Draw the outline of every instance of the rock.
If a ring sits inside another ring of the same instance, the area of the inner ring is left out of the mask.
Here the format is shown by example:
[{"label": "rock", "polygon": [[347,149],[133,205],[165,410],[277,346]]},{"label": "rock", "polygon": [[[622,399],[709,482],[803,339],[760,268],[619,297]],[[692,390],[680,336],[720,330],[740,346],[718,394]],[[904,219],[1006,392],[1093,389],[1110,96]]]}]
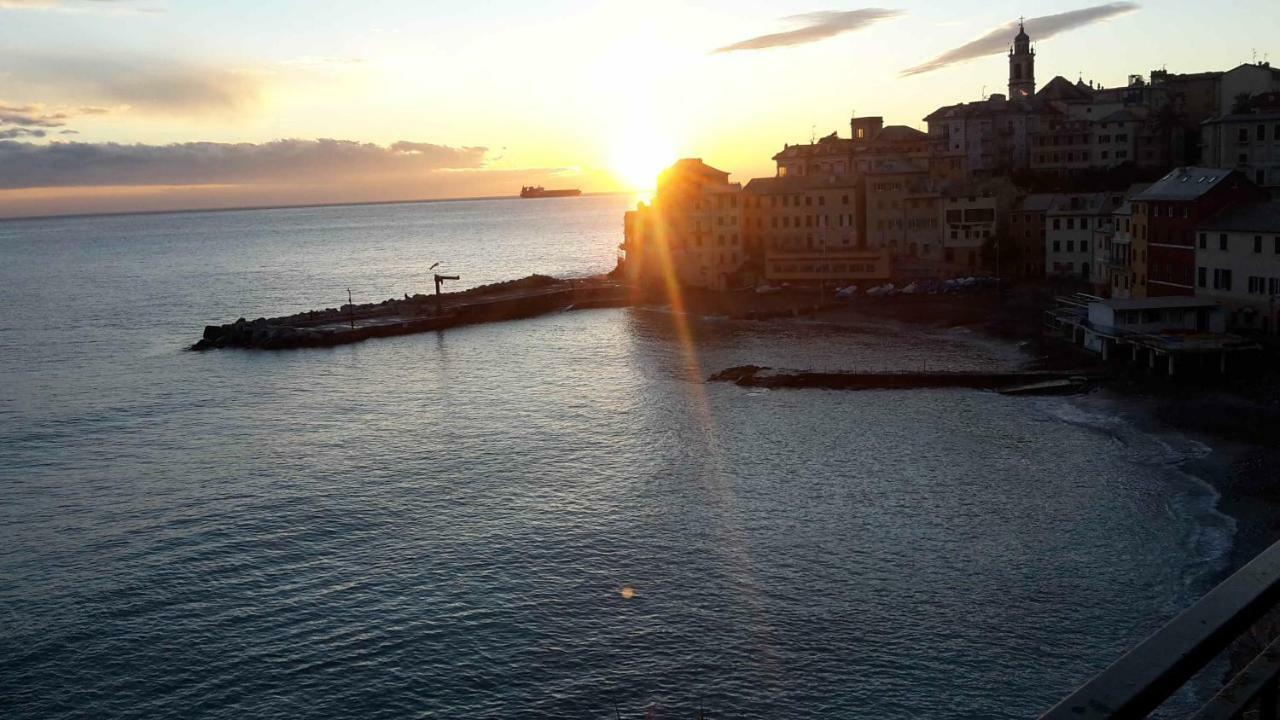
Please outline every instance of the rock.
[{"label": "rock", "polygon": [[212,340],[222,336],[224,332],[223,326],[211,325],[206,325],[202,337],[203,340]]}]

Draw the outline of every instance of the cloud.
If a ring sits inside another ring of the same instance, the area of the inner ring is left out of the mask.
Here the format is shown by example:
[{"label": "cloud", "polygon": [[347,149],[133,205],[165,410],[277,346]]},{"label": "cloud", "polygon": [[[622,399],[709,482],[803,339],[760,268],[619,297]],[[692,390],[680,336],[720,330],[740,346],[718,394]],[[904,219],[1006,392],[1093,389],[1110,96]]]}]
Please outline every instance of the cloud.
[{"label": "cloud", "polygon": [[47,134],[45,130],[20,127],[14,128],[0,129],[0,140],[9,140],[22,137],[44,138]]},{"label": "cloud", "polygon": [[0,140],[0,189],[91,186],[313,184],[410,181],[440,171],[482,169],[488,149],[483,147],[453,147],[427,143],[401,142],[385,147],[373,144],[329,139],[313,140],[290,139],[258,144],[198,142],[167,145],[61,142],[46,145]]},{"label": "cloud", "polygon": [[164,13],[164,9],[152,6],[137,7],[127,0],[0,0],[0,10],[54,10],[64,12],[96,12],[119,13]]},{"label": "cloud", "polygon": [[38,105],[11,105],[0,103],[0,125],[13,125],[25,127],[43,127],[48,128],[65,126],[68,116],[65,112],[51,113],[46,113],[43,107]]},{"label": "cloud", "polygon": [[[1098,22],[1139,9],[1140,5],[1134,2],[1113,2],[1058,14],[1029,19],[1025,21],[1026,32],[1036,41],[1052,38],[1061,33]],[[1009,22],[994,29],[977,39],[947,51],[929,61],[902,71],[903,76],[922,74],[980,57],[1006,52],[1017,29],[1017,22]]]},{"label": "cloud", "polygon": [[820,11],[791,16],[781,19],[785,22],[804,23],[802,27],[789,31],[758,36],[718,48],[713,52],[720,53],[790,46],[814,42],[861,29],[879,21],[904,15],[903,11],[874,8],[867,8],[851,11]]},{"label": "cloud", "polygon": [[[101,115],[111,111],[106,108],[90,106],[71,109],[65,107],[54,112],[40,104],[17,105],[0,102],[0,139],[13,139],[21,137],[42,138],[47,135],[46,129],[65,128],[69,120],[83,115]],[[77,134],[77,131],[68,128],[60,130],[60,134]]]},{"label": "cloud", "polygon": [[[260,98],[264,78],[257,74],[217,68],[183,64],[172,59],[138,55],[111,56],[25,53],[20,55],[0,55],[0,64],[6,69],[5,88],[10,94],[75,105],[126,106],[139,111],[164,114],[191,114],[228,113],[256,106]],[[102,107],[84,108],[84,115],[105,112]]]}]

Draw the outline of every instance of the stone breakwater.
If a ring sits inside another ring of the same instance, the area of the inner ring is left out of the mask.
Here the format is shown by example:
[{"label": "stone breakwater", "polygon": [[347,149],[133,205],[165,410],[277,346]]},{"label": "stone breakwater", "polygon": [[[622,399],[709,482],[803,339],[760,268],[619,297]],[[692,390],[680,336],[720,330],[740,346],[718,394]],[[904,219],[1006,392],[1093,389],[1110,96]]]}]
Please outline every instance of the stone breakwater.
[{"label": "stone breakwater", "polygon": [[965,388],[1002,390],[1055,381],[1070,381],[1075,377],[1094,383],[1105,378],[1096,371],[1079,371],[1061,372],[1039,371],[977,372],[813,372],[777,369],[752,365],[729,368],[711,375],[708,379],[713,382],[731,382],[740,386],[774,389],[789,388],[798,389],[805,388],[845,390],[905,389],[928,388]]},{"label": "stone breakwater", "polygon": [[223,348],[278,350],[348,344],[374,338],[440,330],[463,325],[519,319],[563,310],[622,306],[630,303],[625,287],[601,278],[568,281],[534,274],[521,279],[438,296],[418,294],[372,304],[354,305],[310,311],[277,318],[239,319],[232,323],[206,326],[201,339],[189,348],[198,351]]}]

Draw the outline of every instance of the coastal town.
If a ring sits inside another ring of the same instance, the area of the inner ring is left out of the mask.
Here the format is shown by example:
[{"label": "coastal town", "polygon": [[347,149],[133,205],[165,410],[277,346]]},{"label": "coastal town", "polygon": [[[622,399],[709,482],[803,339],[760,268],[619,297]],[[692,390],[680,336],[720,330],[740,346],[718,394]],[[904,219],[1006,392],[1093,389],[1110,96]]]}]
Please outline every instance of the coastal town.
[{"label": "coastal town", "polygon": [[620,268],[631,285],[715,291],[772,291],[790,286],[851,295],[937,291],[957,283],[1046,284],[1071,290],[1056,307],[1046,309],[1046,328],[1105,356],[1119,349],[1172,375],[1175,355],[1210,352],[1217,361],[1280,333],[1280,69],[1256,60],[1228,70],[1179,74],[1160,68],[1115,87],[1059,75],[1038,87],[1033,40],[1021,24],[1008,53],[1008,92],[938,108],[926,117],[927,132],[872,116],[851,118],[848,138],[835,133],[803,144],[786,144],[774,157],[776,175],[739,182],[698,158],[681,159],[662,173],[653,197],[625,214]]}]

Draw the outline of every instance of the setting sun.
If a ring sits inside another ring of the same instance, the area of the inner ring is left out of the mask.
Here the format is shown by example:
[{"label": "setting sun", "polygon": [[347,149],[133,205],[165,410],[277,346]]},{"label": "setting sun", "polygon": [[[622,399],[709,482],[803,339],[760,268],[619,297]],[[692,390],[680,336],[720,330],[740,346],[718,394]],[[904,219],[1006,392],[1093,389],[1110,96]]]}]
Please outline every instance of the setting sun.
[{"label": "setting sun", "polygon": [[610,155],[610,169],[617,179],[633,190],[648,190],[654,188],[659,173],[675,160],[675,153],[670,143],[655,135],[640,133],[635,133],[624,137],[615,143]]}]

